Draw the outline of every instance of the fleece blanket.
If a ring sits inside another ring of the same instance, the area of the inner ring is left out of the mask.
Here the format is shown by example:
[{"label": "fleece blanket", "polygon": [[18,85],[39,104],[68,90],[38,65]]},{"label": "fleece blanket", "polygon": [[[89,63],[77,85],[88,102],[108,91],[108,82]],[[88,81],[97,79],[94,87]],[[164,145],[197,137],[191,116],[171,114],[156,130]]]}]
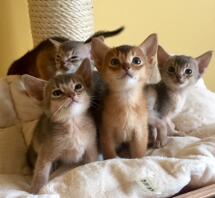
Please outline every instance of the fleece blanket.
[{"label": "fleece blanket", "polygon": [[187,133],[186,137],[170,137],[166,146],[162,148],[148,151],[147,156],[141,159],[115,159],[91,163],[74,169],[59,177],[54,179],[41,189],[39,195],[32,195],[28,193],[30,186],[32,175],[27,165],[25,157],[27,148],[31,139],[32,133],[38,118],[41,114],[41,109],[37,101],[29,97],[26,93],[23,85],[20,76],[9,76],[0,80],[0,186],[0,197],[39,197],[43,198],[62,197],[62,198],[73,197],[77,198],[94,197],[170,197],[179,192],[186,187],[190,189],[202,187],[215,182],[215,94],[207,90],[202,80],[192,89],[182,112],[174,121],[178,129]]}]

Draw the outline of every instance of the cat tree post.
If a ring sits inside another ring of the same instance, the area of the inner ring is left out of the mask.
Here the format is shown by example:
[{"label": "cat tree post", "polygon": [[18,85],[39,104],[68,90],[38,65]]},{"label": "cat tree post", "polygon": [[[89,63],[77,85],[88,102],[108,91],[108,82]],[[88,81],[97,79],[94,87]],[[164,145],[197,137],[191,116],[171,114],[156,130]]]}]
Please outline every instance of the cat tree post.
[{"label": "cat tree post", "polygon": [[94,25],[93,20],[93,11],[92,0],[28,0],[30,21],[31,23],[31,28],[34,45],[36,45],[43,40],[49,37],[56,36],[61,36],[75,40],[83,41],[87,39],[91,35],[93,34]]}]

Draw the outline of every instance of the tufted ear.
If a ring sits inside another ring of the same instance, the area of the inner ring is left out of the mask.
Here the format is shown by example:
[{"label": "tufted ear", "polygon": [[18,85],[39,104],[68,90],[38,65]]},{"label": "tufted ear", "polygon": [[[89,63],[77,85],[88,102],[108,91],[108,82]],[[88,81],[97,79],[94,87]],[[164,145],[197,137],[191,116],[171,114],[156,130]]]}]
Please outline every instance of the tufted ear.
[{"label": "tufted ear", "polygon": [[97,38],[93,38],[91,44],[91,55],[95,63],[97,69],[100,70],[98,69],[102,66],[103,62],[104,59],[106,54],[110,48],[104,44],[104,39],[99,37]]},{"label": "tufted ear", "polygon": [[91,87],[92,81],[92,73],[90,60],[87,58],[85,58],[81,64],[79,68],[76,72],[75,74],[80,76],[84,81],[87,87]]},{"label": "tufted ear", "polygon": [[153,60],[154,60],[157,55],[158,42],[157,39],[157,34],[152,34],[148,36],[139,46],[144,53],[147,57],[148,59],[150,64],[151,64]]},{"label": "tufted ear", "polygon": [[53,39],[49,38],[49,41],[54,45],[57,50],[58,50],[61,45],[61,43]]},{"label": "tufted ear", "polygon": [[196,58],[195,59],[197,62],[199,69],[200,76],[201,74],[202,76],[205,70],[208,66],[212,57],[213,53],[212,51],[209,51]]},{"label": "tufted ear", "polygon": [[157,55],[158,59],[158,64],[159,68],[162,68],[169,58],[170,56],[159,44],[158,49]]},{"label": "tufted ear", "polygon": [[[91,54],[92,50],[92,41],[88,42],[85,42],[84,44],[87,50],[86,49],[87,53],[84,55],[91,60],[92,61],[93,61],[92,52]],[[97,36],[99,37],[95,37],[101,40],[102,41],[104,41],[104,37],[102,36]]]},{"label": "tufted ear", "polygon": [[46,87],[47,81],[41,79],[25,74],[23,75],[22,75],[21,79],[25,87],[26,91],[29,96],[33,97],[38,100],[41,101],[43,100],[43,94],[45,85]]}]

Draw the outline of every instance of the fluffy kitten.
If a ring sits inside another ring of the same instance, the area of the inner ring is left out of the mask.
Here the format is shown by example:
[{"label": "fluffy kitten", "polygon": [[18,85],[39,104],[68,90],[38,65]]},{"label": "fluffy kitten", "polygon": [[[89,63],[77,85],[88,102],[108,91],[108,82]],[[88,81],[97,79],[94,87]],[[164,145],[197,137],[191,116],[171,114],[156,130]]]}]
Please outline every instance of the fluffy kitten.
[{"label": "fluffy kitten", "polygon": [[124,27],[121,27],[113,31],[101,31],[97,32],[93,35],[85,42],[76,41],[72,41],[66,38],[60,37],[54,37],[43,41],[36,47],[14,62],[10,67],[8,71],[7,75],[11,75],[18,74],[16,75],[28,74],[40,78],[47,80],[55,76],[57,71],[60,71],[60,73],[72,73],[76,71],[80,65],[84,58],[90,58],[90,53],[91,39],[98,36],[109,37],[116,35],[123,31]]},{"label": "fluffy kitten", "polygon": [[[180,113],[186,100],[186,97],[189,97],[190,88],[194,86],[200,77],[202,76],[210,61],[212,56],[212,51],[209,51],[200,56],[196,58],[193,58],[189,56],[181,55],[176,55],[172,56],[167,53],[160,45],[158,48],[158,64],[161,76],[161,80],[158,84],[152,85],[148,85],[145,89],[148,97],[148,101],[150,112],[149,117],[152,119],[148,121],[154,129],[152,130],[158,129],[158,137],[154,139],[156,139],[156,144],[158,147],[165,144],[167,139],[167,135],[177,135],[179,134],[176,130],[174,125],[172,121],[173,118]],[[165,130],[165,123],[167,127]]]},{"label": "fluffy kitten", "polygon": [[28,75],[23,75],[22,78],[28,94],[33,97],[42,102],[44,111],[43,115],[41,116],[35,129],[31,143],[27,153],[27,158],[31,166],[35,166],[33,179],[32,182],[31,193],[38,193],[41,187],[48,182],[49,178],[53,178],[72,168],[84,163],[95,161],[97,158],[96,135],[96,130],[91,116],[89,112],[90,101],[91,77],[91,69],[89,60],[85,59],[75,74],[69,74],[59,75],[47,82]]},{"label": "fluffy kitten", "polygon": [[138,158],[143,157],[147,147],[148,135],[147,116],[147,112],[143,90],[142,88],[150,76],[152,70],[156,62],[157,44],[157,36],[152,33],[144,42],[138,46],[133,46],[125,45],[113,48],[110,48],[105,45],[102,40],[96,38],[92,40],[92,56],[99,72],[106,85],[106,91],[104,95],[101,115],[100,138],[100,142],[103,154],[105,159],[114,158],[117,156],[117,150],[121,144],[128,143],[129,145],[130,156],[133,158]]}]

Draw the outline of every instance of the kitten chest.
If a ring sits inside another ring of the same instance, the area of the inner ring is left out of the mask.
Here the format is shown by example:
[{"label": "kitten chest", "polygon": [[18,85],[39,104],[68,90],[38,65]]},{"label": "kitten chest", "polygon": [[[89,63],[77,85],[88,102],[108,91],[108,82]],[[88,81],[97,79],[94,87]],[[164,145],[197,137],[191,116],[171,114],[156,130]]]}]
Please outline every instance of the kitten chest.
[{"label": "kitten chest", "polygon": [[65,161],[71,161],[77,162],[81,160],[85,152],[87,145],[88,142],[86,141],[88,140],[86,136],[85,130],[87,129],[82,126],[83,125],[79,125],[72,123],[68,126],[68,133],[65,134],[63,140],[62,144],[64,144],[64,148],[63,150],[62,157],[61,158]]},{"label": "kitten chest", "polygon": [[109,127],[116,139],[120,142],[130,141],[132,138],[134,133],[138,131],[139,132],[144,133],[145,125],[147,125],[147,114],[145,102],[142,98],[138,98],[131,97],[131,101],[129,98],[122,97],[118,97],[120,98],[116,98],[108,99],[105,107],[105,111],[103,113],[103,127]]},{"label": "kitten chest", "polygon": [[172,118],[178,115],[182,110],[185,103],[186,98],[185,95],[177,95],[175,96],[174,97],[172,103],[172,112],[170,114]]}]

